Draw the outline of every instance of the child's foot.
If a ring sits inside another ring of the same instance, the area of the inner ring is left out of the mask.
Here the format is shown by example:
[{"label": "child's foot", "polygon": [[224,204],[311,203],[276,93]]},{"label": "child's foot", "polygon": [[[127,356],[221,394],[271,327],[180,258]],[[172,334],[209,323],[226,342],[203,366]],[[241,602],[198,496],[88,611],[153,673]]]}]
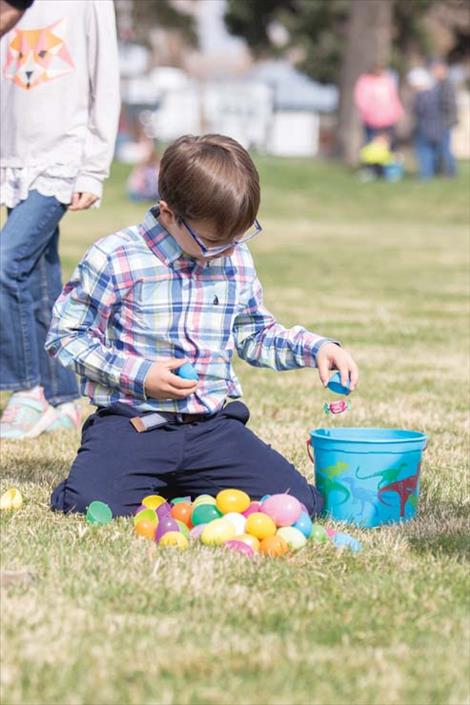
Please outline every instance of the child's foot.
[{"label": "child's foot", "polygon": [[57,419],[58,413],[45,399],[42,387],[38,386],[30,390],[14,393],[10,398],[0,420],[0,439],[19,439],[36,437],[48,429]]},{"label": "child's foot", "polygon": [[62,430],[80,429],[82,419],[80,402],[67,402],[55,407],[57,417],[53,422],[46,430],[46,432],[52,432]]}]

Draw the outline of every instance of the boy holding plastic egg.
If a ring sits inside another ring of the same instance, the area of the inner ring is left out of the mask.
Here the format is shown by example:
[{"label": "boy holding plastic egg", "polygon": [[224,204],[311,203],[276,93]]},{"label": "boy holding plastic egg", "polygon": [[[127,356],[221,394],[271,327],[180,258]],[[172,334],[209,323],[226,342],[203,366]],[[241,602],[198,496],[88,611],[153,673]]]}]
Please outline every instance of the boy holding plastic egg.
[{"label": "boy holding plastic egg", "polygon": [[[263,231],[257,218],[260,196],[258,173],[248,153],[233,139],[218,135],[184,136],[168,147],[161,161],[159,176],[160,202],[147,213],[142,224],[121,230],[95,243],[83,258],[56,303],[46,346],[50,354],[81,376],[82,390],[98,408],[84,423],[81,446],[67,478],[52,492],[53,509],[83,512],[93,499],[108,503],[114,515],[131,514],[145,495],[156,492],[169,498],[184,495],[216,494],[221,488],[238,487],[255,499],[267,494],[290,492],[314,515],[320,512],[323,498],[283,456],[262,441],[246,427],[250,412],[239,399],[243,391],[231,365],[234,351],[251,365],[283,370],[317,366],[322,383],[326,385],[331,369],[339,369],[343,383],[354,389],[359,372],[350,354],[335,342],[298,326],[288,329],[279,324],[263,303],[263,293],[247,243]],[[197,379],[183,379],[176,372],[188,362],[195,368]]]}]

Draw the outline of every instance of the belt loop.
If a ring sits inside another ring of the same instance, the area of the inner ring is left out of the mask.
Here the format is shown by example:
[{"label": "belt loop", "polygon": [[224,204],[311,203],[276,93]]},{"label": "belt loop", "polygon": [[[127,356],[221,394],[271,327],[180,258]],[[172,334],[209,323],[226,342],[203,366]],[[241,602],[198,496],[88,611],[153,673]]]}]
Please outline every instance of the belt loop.
[{"label": "belt loop", "polygon": [[177,423],[181,424],[184,422],[184,418],[182,413],[176,413],[175,415]]}]

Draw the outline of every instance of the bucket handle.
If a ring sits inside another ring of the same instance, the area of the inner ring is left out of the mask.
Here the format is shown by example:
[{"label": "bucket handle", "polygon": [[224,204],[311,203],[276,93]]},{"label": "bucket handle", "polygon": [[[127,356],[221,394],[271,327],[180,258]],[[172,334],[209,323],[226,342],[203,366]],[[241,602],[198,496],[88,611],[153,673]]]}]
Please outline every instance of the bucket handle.
[{"label": "bucket handle", "polygon": [[313,463],[314,463],[314,459],[312,454],[311,443],[311,439],[309,438],[306,442],[307,449],[307,453],[312,462]]}]

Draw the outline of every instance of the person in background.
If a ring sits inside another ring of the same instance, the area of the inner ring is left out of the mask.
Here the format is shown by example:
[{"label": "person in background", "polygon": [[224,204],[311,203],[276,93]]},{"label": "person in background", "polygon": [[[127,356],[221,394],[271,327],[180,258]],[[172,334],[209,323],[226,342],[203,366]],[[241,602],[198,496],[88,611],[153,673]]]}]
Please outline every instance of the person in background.
[{"label": "person in background", "polygon": [[44,348],[53,305],[62,288],[58,246],[60,221],[67,210],[77,211],[89,208],[99,200],[112,157],[120,107],[118,61],[114,8],[112,0],[77,0],[71,3],[53,0],[36,0],[15,27],[0,42],[2,69],[0,80],[1,96],[0,175],[1,203],[7,207],[8,217],[0,235],[0,389],[13,391],[0,421],[0,438],[21,439],[64,428],[79,428],[81,421],[78,384],[75,375],[47,355]]},{"label": "person in background", "polygon": [[391,150],[391,142],[390,135],[386,132],[379,132],[376,136],[361,149],[360,154],[361,167],[360,174],[362,181],[369,181],[378,178],[384,178],[389,181],[397,181],[404,175],[401,157]]},{"label": "person in background", "polygon": [[356,83],[354,91],[355,101],[364,129],[365,143],[369,142],[380,132],[388,132],[391,139],[392,148],[394,148],[396,124],[403,114],[403,109],[398,94],[396,81],[383,65],[375,64],[369,72],[361,75]]},{"label": "person in background", "polygon": [[454,88],[448,76],[448,67],[446,63],[440,59],[433,60],[430,67],[432,75],[436,82],[439,99],[439,104],[443,126],[442,138],[439,148],[439,153],[442,169],[445,175],[453,178],[456,174],[456,161],[452,149],[452,130],[458,124],[457,107],[456,97]]},{"label": "person in background", "polygon": [[440,95],[438,86],[434,84],[433,78],[425,68],[418,67],[411,70],[408,75],[409,84],[415,92],[413,110],[415,118],[415,146],[420,178],[424,181],[428,180],[435,176],[437,170],[444,129],[444,125],[440,105]]},{"label": "person in background", "polygon": [[14,27],[21,18],[26,10],[33,4],[34,0],[0,0],[0,38],[7,32]]}]

